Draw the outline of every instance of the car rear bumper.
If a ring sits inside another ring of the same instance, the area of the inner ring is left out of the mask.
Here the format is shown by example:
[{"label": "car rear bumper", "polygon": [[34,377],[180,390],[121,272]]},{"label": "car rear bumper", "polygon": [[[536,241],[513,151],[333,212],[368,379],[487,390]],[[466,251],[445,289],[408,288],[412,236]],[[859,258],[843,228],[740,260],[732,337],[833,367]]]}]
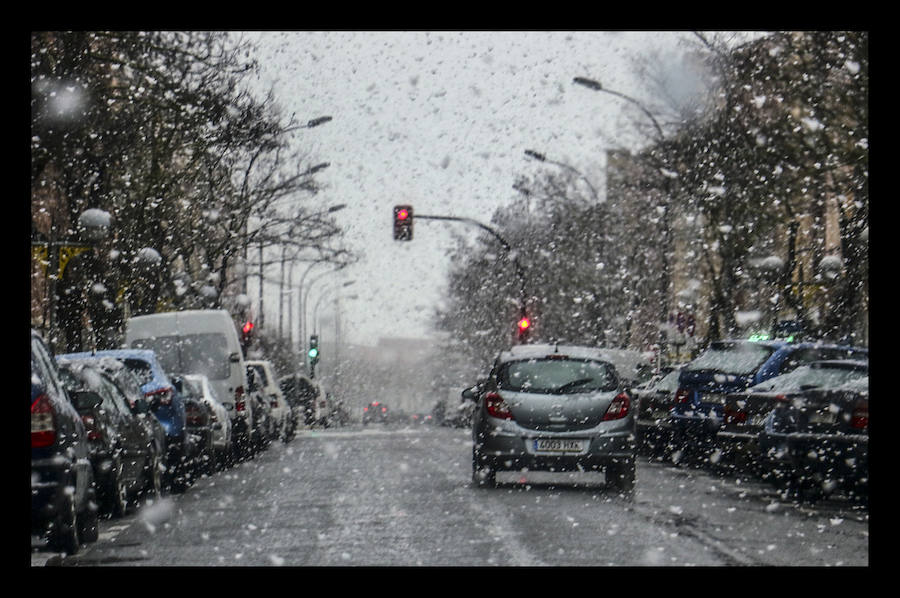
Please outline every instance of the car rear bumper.
[{"label": "car rear bumper", "polygon": [[[496,434],[485,435],[481,441],[476,443],[476,449],[483,462],[489,463],[493,469],[510,471],[524,469],[562,471],[605,469],[609,462],[634,459],[636,454],[636,439],[634,434],[629,431],[618,432],[591,436],[574,432],[562,434],[532,434],[528,435]],[[585,439],[588,447],[582,452],[577,454],[540,454],[534,450],[534,441],[540,438]]]}]

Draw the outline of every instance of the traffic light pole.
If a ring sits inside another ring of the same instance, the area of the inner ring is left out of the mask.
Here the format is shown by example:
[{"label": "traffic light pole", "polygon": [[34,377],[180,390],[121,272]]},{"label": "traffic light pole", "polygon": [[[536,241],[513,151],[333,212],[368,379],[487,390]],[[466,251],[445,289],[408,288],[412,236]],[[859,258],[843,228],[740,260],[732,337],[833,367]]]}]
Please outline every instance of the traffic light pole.
[{"label": "traffic light pole", "polygon": [[520,303],[521,317],[527,317],[526,304],[526,279],[525,272],[518,260],[517,255],[513,252],[510,244],[496,231],[490,227],[482,223],[472,219],[460,217],[414,214],[412,219],[422,219],[452,221],[462,222],[476,226],[484,230],[493,236],[502,246],[508,255],[512,258],[520,286]]}]

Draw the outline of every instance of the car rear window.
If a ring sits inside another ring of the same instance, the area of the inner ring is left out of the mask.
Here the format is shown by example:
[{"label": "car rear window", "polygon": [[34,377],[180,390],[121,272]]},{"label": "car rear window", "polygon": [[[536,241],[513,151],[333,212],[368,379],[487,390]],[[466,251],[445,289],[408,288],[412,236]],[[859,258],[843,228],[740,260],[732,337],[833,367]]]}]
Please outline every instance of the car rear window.
[{"label": "car rear window", "polygon": [[772,391],[795,391],[807,387],[827,388],[839,386],[849,381],[866,375],[867,371],[842,367],[812,367],[806,365],[798,367],[791,372],[777,376],[751,387],[751,391],[759,392]]},{"label": "car rear window", "polygon": [[500,389],[518,392],[528,392],[562,394],[580,393],[615,389],[618,382],[612,365],[602,361],[569,359],[530,359],[505,363],[498,369],[498,383]]},{"label": "car rear window", "polygon": [[684,368],[689,371],[710,370],[726,374],[743,375],[754,373],[774,352],[774,347],[753,343],[715,343]]}]

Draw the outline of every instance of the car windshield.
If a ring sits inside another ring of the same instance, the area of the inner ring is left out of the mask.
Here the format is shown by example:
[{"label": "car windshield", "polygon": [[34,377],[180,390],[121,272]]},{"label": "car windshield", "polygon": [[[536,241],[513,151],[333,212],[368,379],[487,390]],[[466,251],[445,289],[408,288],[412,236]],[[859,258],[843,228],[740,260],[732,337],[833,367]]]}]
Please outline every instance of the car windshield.
[{"label": "car windshield", "polygon": [[522,392],[572,394],[614,389],[617,382],[612,366],[605,362],[570,359],[531,359],[509,362],[500,366],[497,376],[499,389]]},{"label": "car windshield", "polygon": [[226,335],[219,333],[204,333],[179,336],[160,336],[134,340],[131,344],[133,348],[154,350],[164,371],[171,372],[188,372],[205,375],[213,381],[228,378],[230,371]]},{"label": "car windshield", "polygon": [[725,374],[744,375],[754,373],[765,360],[774,352],[774,348],[765,345],[754,343],[715,343],[684,368],[689,371],[710,370]]},{"label": "car windshield", "polygon": [[866,371],[857,369],[842,367],[823,367],[801,366],[794,370],[755,385],[748,389],[752,392],[787,391],[794,391],[809,387],[828,388],[839,386],[849,381],[866,375]]}]

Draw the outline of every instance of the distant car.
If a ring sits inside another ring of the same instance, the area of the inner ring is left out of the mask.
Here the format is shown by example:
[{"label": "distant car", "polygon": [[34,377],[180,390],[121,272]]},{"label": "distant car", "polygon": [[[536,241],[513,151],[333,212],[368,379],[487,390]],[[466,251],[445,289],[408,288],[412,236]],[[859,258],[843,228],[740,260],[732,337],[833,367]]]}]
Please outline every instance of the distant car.
[{"label": "distant car", "polygon": [[673,369],[663,376],[645,384],[631,389],[631,394],[635,404],[636,422],[636,429],[639,452],[651,456],[667,456],[671,448],[671,433],[668,419],[669,414],[675,403],[675,395],[678,388],[679,369]]},{"label": "distant car", "polygon": [[285,398],[276,378],[274,367],[270,361],[262,360],[247,360],[247,365],[257,368],[257,379],[261,392],[269,403],[274,424],[276,437],[284,441],[291,424],[291,409]]},{"label": "distant car", "polygon": [[110,357],[119,360],[139,377],[142,391],[149,402],[152,411],[165,429],[167,447],[165,460],[166,470],[163,482],[177,493],[187,489],[190,479],[189,467],[195,449],[186,433],[186,415],[181,395],[170,381],[155,352],[148,349],[117,349],[111,350],[65,354],[67,359],[99,359]]},{"label": "distant car", "polygon": [[386,423],[390,416],[387,405],[379,401],[374,401],[364,407],[363,408],[362,423],[364,424],[379,423]]},{"label": "distant car", "polygon": [[214,454],[213,466],[220,469],[233,460],[232,422],[226,408],[217,398],[215,389],[206,376],[202,375],[187,374],[182,376],[185,386],[191,387],[195,395],[208,406],[211,413],[211,443]]},{"label": "distant car", "polygon": [[433,418],[431,414],[427,413],[415,413],[410,416],[410,423],[414,425],[431,425],[433,422]]},{"label": "distant car", "polygon": [[728,394],[725,398],[723,424],[717,431],[716,445],[720,453],[717,458],[719,465],[741,472],[758,474],[762,473],[758,437],[763,428],[763,423],[773,409],[803,396],[811,389],[829,389],[843,384],[851,380],[868,375],[868,361],[837,360],[813,362],[750,387],[745,392]]},{"label": "distant car", "polygon": [[31,331],[31,392],[29,401],[31,426],[31,532],[46,538],[49,548],[71,554],[77,553],[82,543],[96,541],[99,533],[97,504],[87,434],[82,418],[73,406],[60,378],[58,365],[38,332]]},{"label": "distant car", "polygon": [[714,462],[717,456],[716,435],[724,420],[725,394],[743,391],[749,387],[814,361],[849,359],[868,359],[868,350],[856,347],[814,342],[795,343],[782,340],[768,341],[724,340],[714,342],[695,359],[681,369],[675,406],[670,413],[668,422],[672,431],[673,452],[674,458],[702,464]]},{"label": "distant car", "polygon": [[473,417],[472,480],[477,486],[495,486],[497,471],[521,469],[563,471],[572,470],[603,471],[608,484],[629,496],[635,487],[636,461],[635,422],[631,399],[611,362],[604,360],[597,348],[552,344],[517,345],[497,357],[483,392],[464,391],[464,396],[476,402]]},{"label": "distant car", "polygon": [[102,511],[115,517],[125,516],[130,503],[147,494],[158,495],[161,487],[160,462],[164,455],[164,444],[158,444],[151,431],[129,405],[128,399],[112,377],[104,371],[96,361],[59,359],[61,378],[86,427],[90,449],[90,457]]},{"label": "distant car", "polygon": [[759,447],[764,456],[769,480],[777,487],[789,495],[805,499],[815,499],[829,494],[839,489],[864,502],[868,500],[868,478],[869,384],[868,375],[850,381],[836,388],[806,390],[799,396],[783,402],[769,413],[759,437]]}]

